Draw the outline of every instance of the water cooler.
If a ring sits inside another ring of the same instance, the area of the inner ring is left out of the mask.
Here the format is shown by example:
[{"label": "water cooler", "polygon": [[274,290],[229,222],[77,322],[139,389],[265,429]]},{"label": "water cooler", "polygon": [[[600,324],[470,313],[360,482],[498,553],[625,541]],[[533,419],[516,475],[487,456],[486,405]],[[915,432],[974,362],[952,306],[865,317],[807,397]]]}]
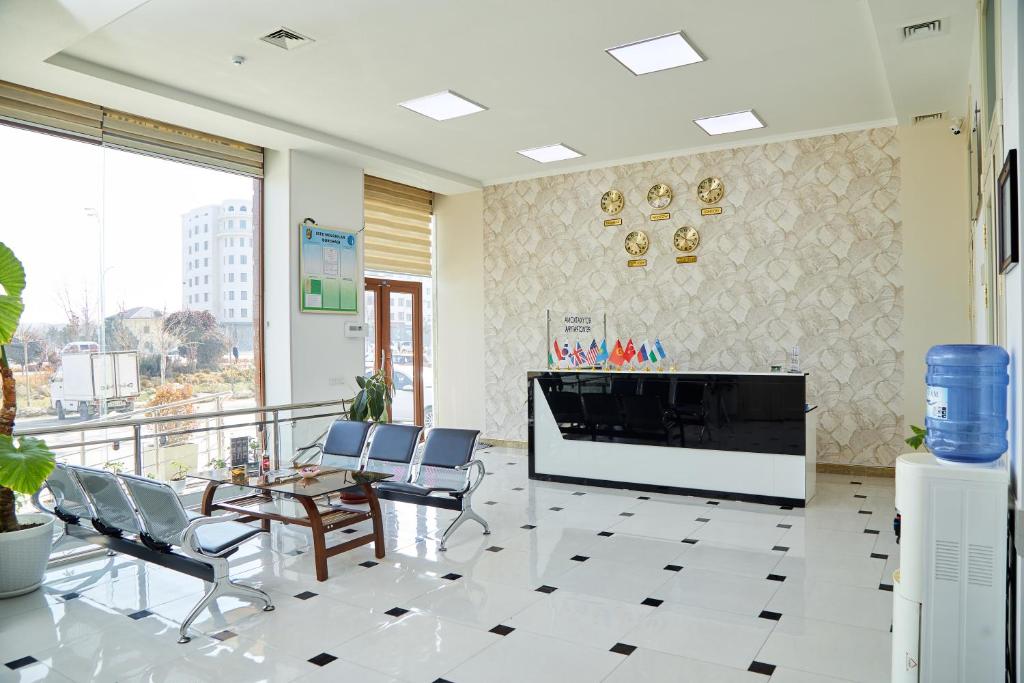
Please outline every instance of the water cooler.
[{"label": "water cooler", "polygon": [[988,465],[961,465],[940,461],[927,452],[899,456],[896,466],[896,507],[901,516],[900,565],[893,579],[893,683],[913,682],[942,683],[946,682],[1003,683],[1004,679],[1008,474],[1005,457]]}]

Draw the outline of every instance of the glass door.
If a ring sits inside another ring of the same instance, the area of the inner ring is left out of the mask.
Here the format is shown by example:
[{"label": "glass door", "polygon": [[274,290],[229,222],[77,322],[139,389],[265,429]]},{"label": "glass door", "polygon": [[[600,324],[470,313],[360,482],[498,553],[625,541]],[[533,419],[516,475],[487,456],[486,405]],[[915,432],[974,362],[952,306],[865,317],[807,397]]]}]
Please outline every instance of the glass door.
[{"label": "glass door", "polygon": [[422,283],[378,278],[366,278],[365,303],[369,327],[366,344],[366,366],[368,371],[374,371],[382,367],[386,368],[394,390],[394,397],[389,417],[391,422],[424,425],[424,393]]}]

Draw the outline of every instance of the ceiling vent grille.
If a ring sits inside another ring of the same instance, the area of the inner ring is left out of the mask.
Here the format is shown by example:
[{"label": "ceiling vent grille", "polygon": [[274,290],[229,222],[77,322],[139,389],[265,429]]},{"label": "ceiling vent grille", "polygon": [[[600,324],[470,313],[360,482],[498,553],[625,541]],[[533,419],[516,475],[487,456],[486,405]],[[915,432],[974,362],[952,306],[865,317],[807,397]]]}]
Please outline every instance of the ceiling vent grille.
[{"label": "ceiling vent grille", "polygon": [[904,26],[902,29],[904,40],[916,40],[924,38],[936,36],[942,33],[942,19],[932,20]]},{"label": "ceiling vent grille", "polygon": [[933,112],[935,113],[923,114],[914,116],[912,120],[913,125],[943,120],[945,116],[945,112]]},{"label": "ceiling vent grille", "polygon": [[315,40],[284,27],[282,27],[260,38],[263,41],[286,50],[293,50],[316,41]]}]

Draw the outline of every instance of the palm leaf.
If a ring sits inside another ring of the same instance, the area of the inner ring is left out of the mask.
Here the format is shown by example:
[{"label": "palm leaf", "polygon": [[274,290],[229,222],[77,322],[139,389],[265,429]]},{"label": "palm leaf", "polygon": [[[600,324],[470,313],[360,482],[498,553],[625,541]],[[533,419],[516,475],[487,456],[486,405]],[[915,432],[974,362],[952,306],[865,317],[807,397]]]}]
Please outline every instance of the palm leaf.
[{"label": "palm leaf", "polygon": [[9,343],[12,339],[17,328],[24,305],[21,295],[26,283],[24,268],[11,249],[5,244],[0,241],[0,345]]},{"label": "palm leaf", "polygon": [[0,435],[0,485],[20,493],[33,494],[40,488],[54,467],[54,455],[43,440],[27,437],[21,437],[16,445],[12,436]]}]

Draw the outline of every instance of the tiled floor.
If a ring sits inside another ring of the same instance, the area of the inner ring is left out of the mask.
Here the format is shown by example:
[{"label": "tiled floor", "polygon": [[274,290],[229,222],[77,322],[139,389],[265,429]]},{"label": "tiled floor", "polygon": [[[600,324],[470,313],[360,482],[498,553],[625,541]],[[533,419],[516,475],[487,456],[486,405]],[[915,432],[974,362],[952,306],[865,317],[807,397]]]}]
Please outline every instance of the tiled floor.
[{"label": "tiled floor", "polygon": [[485,537],[471,522],[457,532],[447,553],[438,553],[434,538],[454,513],[385,503],[388,556],[376,565],[369,546],[331,559],[329,581],[315,582],[309,540],[302,529],[274,525],[273,533],[243,547],[232,560],[234,576],[260,585],[272,594],[278,610],[266,614],[247,602],[224,597],[195,623],[196,635],[188,645],[176,645],[177,624],[203,593],[202,582],[120,556],[96,559],[52,570],[42,591],[0,603],[0,681],[333,681],[430,683],[695,681],[780,682],[888,681],[890,651],[891,577],[899,553],[892,531],[893,481],[819,474],[817,496],[806,510],[528,481],[523,451],[493,448],[481,452],[489,473],[476,496],[476,508],[489,519],[493,533]]}]

